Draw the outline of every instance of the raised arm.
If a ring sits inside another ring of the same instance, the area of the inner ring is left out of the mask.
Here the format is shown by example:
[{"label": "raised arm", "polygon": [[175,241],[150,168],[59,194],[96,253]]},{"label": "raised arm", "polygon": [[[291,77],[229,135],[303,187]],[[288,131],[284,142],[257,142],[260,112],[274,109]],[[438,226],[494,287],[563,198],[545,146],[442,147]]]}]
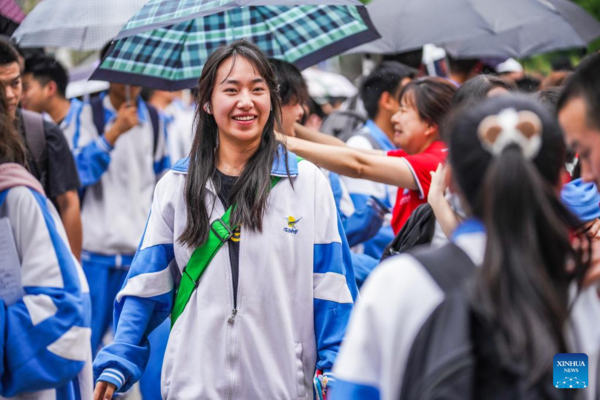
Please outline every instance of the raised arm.
[{"label": "raised arm", "polygon": [[417,183],[408,165],[402,158],[368,154],[362,151],[344,147],[332,146],[311,142],[297,138],[287,137],[287,146],[289,150],[306,159],[320,166],[336,173],[354,178],[366,179],[413,190],[419,189]]},{"label": "raised arm", "polygon": [[[346,143],[340,139],[331,135],[328,135],[306,127],[296,122],[294,128],[297,138],[305,140],[310,142],[333,146],[342,147],[347,147]],[[371,149],[359,149],[359,151],[369,154],[378,155],[385,155],[385,152],[381,150]]]}]

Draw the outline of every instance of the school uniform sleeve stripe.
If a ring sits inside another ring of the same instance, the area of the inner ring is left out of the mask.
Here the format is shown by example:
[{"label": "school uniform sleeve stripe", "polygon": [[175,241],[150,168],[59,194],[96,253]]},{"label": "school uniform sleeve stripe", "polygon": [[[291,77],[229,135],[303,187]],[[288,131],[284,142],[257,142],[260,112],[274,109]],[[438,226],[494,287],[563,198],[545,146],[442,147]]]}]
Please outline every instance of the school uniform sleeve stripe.
[{"label": "school uniform sleeve stripe", "polygon": [[334,272],[328,272],[324,274],[315,273],[313,276],[313,288],[314,298],[317,299],[331,301],[339,303],[353,303],[353,299],[347,285],[345,276]]},{"label": "school uniform sleeve stripe", "polygon": [[86,187],[97,183],[101,177],[107,170],[111,160],[110,151],[112,149],[104,137],[101,137],[80,148],[76,148],[73,152],[82,187]]},{"label": "school uniform sleeve stripe", "polygon": [[[42,390],[64,385],[75,377],[83,367],[90,350],[88,321],[91,315],[88,295],[82,293],[77,266],[66,244],[57,229],[57,222],[48,207],[47,199],[41,195],[23,187],[10,189],[7,198],[9,219],[13,225],[15,240],[21,256],[24,297],[12,305],[0,307],[0,325],[2,329],[4,356],[4,368],[0,396],[11,397],[19,393]],[[43,279],[31,279],[32,275],[43,275],[46,268],[52,271],[49,276],[52,287],[43,286]],[[45,256],[41,259],[31,254],[43,252]],[[60,279],[53,276],[57,269]],[[41,265],[35,263],[45,260]]]},{"label": "school uniform sleeve stripe", "polygon": [[333,197],[326,178],[315,168],[315,211],[315,243],[313,253],[313,293],[314,319],[317,348],[317,368],[325,373],[330,372],[341,344],[354,302],[358,294],[351,261],[351,256],[340,217],[335,208]]}]

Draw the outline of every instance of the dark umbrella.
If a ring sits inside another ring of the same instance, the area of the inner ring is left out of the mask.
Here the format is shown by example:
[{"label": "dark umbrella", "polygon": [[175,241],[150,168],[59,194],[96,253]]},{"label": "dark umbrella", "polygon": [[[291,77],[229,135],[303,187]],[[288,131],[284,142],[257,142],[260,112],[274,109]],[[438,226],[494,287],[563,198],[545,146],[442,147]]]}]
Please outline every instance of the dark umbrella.
[{"label": "dark umbrella", "polygon": [[355,46],[379,38],[364,6],[356,0],[222,0],[214,1],[182,0],[151,0],[131,19],[119,34],[101,65],[92,76],[93,79],[142,85],[163,90],[177,90],[195,85],[207,58],[215,49],[234,40],[245,38],[253,41],[271,57],[282,59],[295,64],[302,69],[343,52]]},{"label": "dark umbrella", "polygon": [[449,55],[458,58],[507,57],[524,58],[536,54],[571,48],[585,48],[592,41],[600,36],[600,22],[574,3],[563,0],[548,0],[548,6],[561,16],[556,18],[554,23],[550,23],[547,19],[539,19],[524,26],[488,37],[454,41],[441,45]]},{"label": "dark umbrella", "polygon": [[[596,26],[597,22],[583,10],[568,0],[402,0],[376,0],[367,7],[374,23],[378,28],[382,38],[353,49],[349,52],[357,53],[393,54],[417,49],[429,43],[444,47],[448,43],[449,52],[455,56],[464,58],[490,55],[501,56],[513,56],[517,54],[548,51],[561,48],[574,47],[585,47],[590,40],[600,34]],[[536,34],[530,34],[532,29],[537,29]],[[484,51],[478,53],[478,48]]]}]

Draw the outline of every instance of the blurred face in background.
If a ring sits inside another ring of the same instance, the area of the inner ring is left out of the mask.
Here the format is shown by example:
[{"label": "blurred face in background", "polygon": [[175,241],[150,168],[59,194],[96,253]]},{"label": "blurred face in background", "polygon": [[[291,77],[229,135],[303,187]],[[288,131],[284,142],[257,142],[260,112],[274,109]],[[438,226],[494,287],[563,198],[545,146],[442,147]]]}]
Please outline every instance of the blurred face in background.
[{"label": "blurred face in background", "polygon": [[39,81],[34,78],[33,74],[29,73],[22,76],[22,87],[23,87],[21,104],[23,108],[40,113],[46,111],[48,99],[48,85],[42,85]]},{"label": "blurred face in background", "polygon": [[[572,149],[579,154],[579,159],[581,163],[581,176],[584,181],[593,182],[600,188],[600,129],[592,126],[589,122],[586,101],[580,97],[576,97],[569,101],[561,110],[558,115],[560,123],[565,133],[567,142]],[[600,110],[595,111],[600,113]]]},{"label": "blurred face in background", "polygon": [[289,103],[281,107],[282,111],[282,128],[284,129],[284,133],[289,136],[295,136],[294,125],[297,122],[301,121],[305,113],[303,105],[294,97]]},{"label": "blurred face in background", "polygon": [[128,85],[117,83],[110,83],[110,88],[109,90],[111,95],[116,97],[122,102],[126,102],[127,96],[127,87],[129,87],[129,94],[131,102],[135,105],[136,98],[140,95],[141,87],[138,86]]},{"label": "blurred face in background", "polygon": [[19,65],[16,61],[12,63],[0,65],[0,83],[4,85],[8,104],[8,112],[10,117],[14,119],[15,117],[17,108],[22,95],[22,85],[21,70]]}]

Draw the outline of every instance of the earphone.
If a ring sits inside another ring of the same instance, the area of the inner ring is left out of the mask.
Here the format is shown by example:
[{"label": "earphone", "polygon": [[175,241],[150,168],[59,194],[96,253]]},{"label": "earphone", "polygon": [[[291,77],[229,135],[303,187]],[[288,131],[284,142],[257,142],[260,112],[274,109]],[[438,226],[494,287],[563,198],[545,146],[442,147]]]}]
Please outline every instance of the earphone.
[{"label": "earphone", "polygon": [[211,108],[209,103],[207,103],[209,102],[205,103],[204,108],[205,111],[210,114],[211,112]]}]

